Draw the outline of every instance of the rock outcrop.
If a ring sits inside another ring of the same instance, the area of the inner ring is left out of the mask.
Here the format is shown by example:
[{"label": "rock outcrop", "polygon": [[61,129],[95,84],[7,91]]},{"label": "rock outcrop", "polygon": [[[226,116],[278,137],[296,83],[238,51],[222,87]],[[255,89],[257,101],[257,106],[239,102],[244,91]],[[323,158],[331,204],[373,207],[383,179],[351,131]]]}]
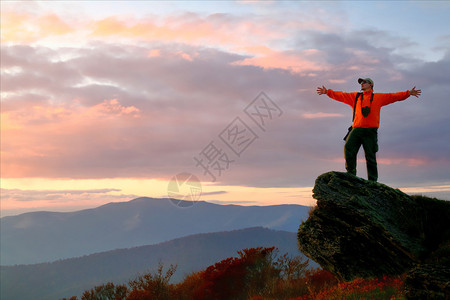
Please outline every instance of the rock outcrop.
[{"label": "rock outcrop", "polygon": [[435,290],[433,295],[438,297],[448,295],[450,288],[449,282],[450,254],[450,202],[419,196],[410,196],[398,190],[379,183],[367,181],[346,173],[330,172],[317,177],[312,196],[317,200],[317,206],[312,210],[308,219],[300,225],[298,233],[299,248],[305,254],[342,280],[350,280],[358,278],[380,277],[384,275],[398,275],[408,273],[406,283],[410,282],[414,287],[407,288],[410,298],[419,297],[424,290]]}]

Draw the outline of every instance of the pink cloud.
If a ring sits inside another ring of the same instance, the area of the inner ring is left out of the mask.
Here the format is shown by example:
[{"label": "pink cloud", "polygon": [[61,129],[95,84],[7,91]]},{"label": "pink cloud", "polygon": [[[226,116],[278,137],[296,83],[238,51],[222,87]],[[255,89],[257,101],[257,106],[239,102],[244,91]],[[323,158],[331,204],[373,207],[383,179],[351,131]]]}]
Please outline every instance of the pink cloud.
[{"label": "pink cloud", "polygon": [[311,72],[316,71],[322,70],[324,68],[323,64],[316,60],[311,58],[311,56],[316,56],[318,52],[309,50],[298,53],[290,51],[280,51],[268,49],[264,49],[263,54],[259,54],[253,57],[244,59],[243,61],[236,62],[233,64],[240,65],[250,65],[259,66],[265,68],[277,68],[289,70],[295,73]]},{"label": "pink cloud", "polygon": [[[363,36],[356,36],[351,32],[334,33],[330,28],[311,17],[308,22],[278,14],[203,14],[188,13],[171,16],[113,16],[99,20],[67,18],[48,12],[16,12],[5,18],[2,3],[2,34],[6,34],[9,42],[21,44],[14,47],[2,47],[2,67],[7,69],[2,75],[2,173],[12,177],[29,176],[66,177],[70,178],[143,176],[168,177],[192,165],[192,157],[208,144],[263,89],[286,111],[273,133],[261,136],[252,150],[226,180],[233,182],[295,184],[313,178],[313,173],[344,165],[341,157],[334,165],[322,158],[341,154],[341,138],[351,117],[348,107],[315,94],[316,85],[330,83],[329,88],[349,90],[361,70],[374,74],[379,86],[390,91],[402,86],[409,88],[410,79],[416,81],[420,88],[431,82],[425,95],[434,102],[417,101],[405,107],[394,117],[399,120],[412,117],[422,122],[408,122],[408,132],[402,135],[402,142],[393,141],[390,147],[397,147],[389,159],[380,159],[380,164],[391,165],[393,169],[403,169],[397,166],[419,166],[415,169],[431,170],[421,155],[440,158],[448,156],[448,144],[440,131],[449,118],[444,109],[448,103],[442,95],[446,86],[443,78],[435,77],[437,73],[445,74],[448,67],[448,58],[433,65],[408,57],[413,67],[407,72],[396,66],[405,62],[395,51],[396,47],[375,47]],[[70,38],[73,46],[56,49],[45,44],[51,39],[58,48]],[[408,145],[426,138],[427,145],[415,150]],[[446,177],[448,160],[434,177]],[[264,140],[270,145],[269,150],[258,152]],[[414,151],[409,159],[401,158],[405,150]],[[346,112],[348,119],[337,119]],[[380,41],[386,36],[381,32]]]},{"label": "pink cloud", "polygon": [[328,118],[343,117],[343,114],[335,113],[327,113],[319,112],[317,113],[304,113],[303,116],[304,118],[309,119],[324,118]]},{"label": "pink cloud", "polygon": [[387,165],[403,165],[413,167],[429,165],[430,161],[428,158],[419,158],[421,157],[408,158],[404,157],[406,158],[384,158],[378,159],[378,163],[380,164]]},{"label": "pink cloud", "polygon": [[101,103],[89,109],[89,114],[93,114],[93,117],[97,117],[98,114],[103,115],[110,115],[114,117],[126,116],[130,116],[137,119],[140,115],[140,110],[134,106],[122,106],[117,99],[112,99],[110,100],[105,100]]},{"label": "pink cloud", "polygon": [[159,49],[153,49],[148,52],[148,57],[157,57],[161,56],[161,50]]},{"label": "pink cloud", "polygon": [[232,46],[234,47],[248,45],[249,39],[246,37],[250,36],[256,41],[265,41],[269,38],[280,38],[283,34],[281,36],[278,30],[271,29],[266,25],[261,24],[223,14],[213,14],[206,17],[202,17],[193,13],[186,13],[181,15],[162,18],[148,18],[144,19],[122,18],[115,16],[92,22],[86,29],[90,30],[91,37],[106,37],[111,36],[149,40],[167,41],[180,42],[197,45],[206,42],[224,46]]},{"label": "pink cloud", "polygon": [[[429,165],[431,163],[430,159],[426,158],[421,158],[417,157],[411,158],[400,158],[386,157],[388,158],[383,157],[379,157],[376,162],[380,165],[385,165],[389,166],[394,165],[399,165],[409,167],[416,167]],[[326,160],[334,162],[343,163],[345,162],[344,156],[340,158],[336,157],[337,158],[326,159]],[[366,161],[365,158],[358,158],[358,164],[362,164],[365,166]],[[360,153],[362,156],[363,150],[361,146]]]},{"label": "pink cloud", "polygon": [[[128,201],[139,196],[132,194],[122,194],[120,189],[105,188],[101,189],[67,190],[33,190],[11,189],[5,189],[1,188],[2,200],[2,204],[1,211],[2,217],[6,215],[21,213],[29,211],[33,211],[37,208],[41,210],[55,210],[62,211],[78,209],[82,208],[99,206],[105,203]],[[26,224],[21,225],[26,226]]]},{"label": "pink cloud", "polygon": [[53,13],[41,15],[24,12],[6,11],[2,12],[1,25],[2,29],[1,34],[2,38],[2,42],[23,42],[28,43],[38,41],[47,37],[64,35],[74,31],[75,29],[64,21],[57,15]]},{"label": "pink cloud", "polygon": [[89,151],[96,145],[104,147],[118,147],[118,138],[127,139],[116,134],[109,134],[107,130],[120,126],[122,131],[132,127],[134,123],[140,118],[140,110],[133,106],[124,106],[116,99],[110,99],[90,107],[78,105],[76,101],[65,104],[56,105],[48,104],[33,105],[26,107],[17,107],[13,110],[2,113],[2,177],[51,176],[57,171],[60,163],[64,164],[64,157],[70,160],[85,155],[89,157]]},{"label": "pink cloud", "polygon": [[[44,12],[39,13],[22,12],[18,13],[13,10],[6,10],[2,15],[2,35],[5,41],[16,42],[38,42],[48,37],[57,37],[65,34],[65,42],[70,41],[70,37],[77,40],[89,41],[114,39],[114,42],[138,43],[142,41],[173,42],[196,46],[205,45],[235,51],[244,51],[249,57],[240,62],[241,65],[251,65],[266,68],[279,68],[297,72],[323,69],[323,67],[315,58],[321,55],[317,49],[309,49],[296,53],[283,47],[279,42],[295,32],[303,28],[322,28],[323,24],[318,21],[301,22],[297,20],[281,22],[276,17],[238,16],[218,13],[204,16],[194,13],[186,13],[174,16],[153,16],[145,18],[138,18],[131,16],[112,16],[97,20],[80,19],[63,21],[62,17],[52,13]],[[148,57],[154,57],[161,54],[158,50],[152,50]],[[186,52],[180,56],[187,60],[193,60],[192,56]]]}]

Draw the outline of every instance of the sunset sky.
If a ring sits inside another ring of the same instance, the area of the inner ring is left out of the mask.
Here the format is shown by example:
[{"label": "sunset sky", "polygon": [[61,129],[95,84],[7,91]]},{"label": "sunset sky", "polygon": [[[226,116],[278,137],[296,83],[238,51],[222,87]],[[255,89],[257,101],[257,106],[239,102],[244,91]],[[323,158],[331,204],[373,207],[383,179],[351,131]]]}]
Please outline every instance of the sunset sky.
[{"label": "sunset sky", "polygon": [[[318,175],[331,170],[345,171],[342,138],[351,122],[351,107],[316,94],[316,87],[323,85],[334,90],[359,91],[358,77],[373,78],[375,92],[396,92],[408,90],[415,86],[422,90],[422,96],[389,105],[382,109],[379,133],[379,181],[411,194],[423,194],[450,200],[450,7],[450,1],[90,1],[27,1],[1,1],[1,216],[41,210],[66,211],[94,207],[113,201],[127,201],[140,196],[168,198],[169,181],[180,173],[193,174],[201,182],[201,200],[224,204],[260,205],[283,204],[312,205],[311,190]],[[367,178],[362,148],[359,154],[358,175]]]}]

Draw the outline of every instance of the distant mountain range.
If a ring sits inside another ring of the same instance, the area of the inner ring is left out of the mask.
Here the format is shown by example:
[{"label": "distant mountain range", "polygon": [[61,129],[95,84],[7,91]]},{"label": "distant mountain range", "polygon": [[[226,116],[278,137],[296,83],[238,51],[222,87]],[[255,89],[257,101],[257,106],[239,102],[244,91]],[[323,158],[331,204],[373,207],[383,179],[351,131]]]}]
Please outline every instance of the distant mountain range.
[{"label": "distant mountain range", "polygon": [[181,208],[174,205],[169,199],[138,198],[128,202],[110,203],[96,208],[67,213],[47,212],[36,212],[0,218],[1,226],[0,265],[32,264],[82,256],[110,250],[155,244],[194,234],[220,232],[260,226],[261,227],[295,233],[302,220],[307,218],[310,207],[297,205],[255,206],[221,205],[200,201],[190,208]]},{"label": "distant mountain range", "polygon": [[[32,265],[6,266],[0,267],[1,274],[1,299],[28,300],[46,300],[68,298],[75,295],[80,297],[83,291],[108,282],[113,282],[117,284],[125,284],[138,275],[155,270],[159,262],[163,263],[165,272],[171,264],[178,266],[172,281],[176,282],[180,281],[189,273],[202,270],[208,266],[226,258],[237,256],[237,251],[247,248],[276,246],[279,250],[279,254],[289,253],[290,256],[304,256],[298,251],[296,233],[283,231],[277,231],[259,227],[225,232],[193,235],[154,245],[116,250],[48,263],[44,263]],[[312,262],[311,266],[318,266]]]}]

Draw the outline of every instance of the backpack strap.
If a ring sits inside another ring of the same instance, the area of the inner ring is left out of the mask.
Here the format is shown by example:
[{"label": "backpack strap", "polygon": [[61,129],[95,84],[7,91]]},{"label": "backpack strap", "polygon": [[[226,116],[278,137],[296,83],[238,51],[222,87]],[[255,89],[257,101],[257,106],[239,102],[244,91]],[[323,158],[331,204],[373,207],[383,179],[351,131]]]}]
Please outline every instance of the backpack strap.
[{"label": "backpack strap", "polygon": [[[361,96],[361,99],[363,94],[362,92],[358,92],[356,95],[355,102],[354,101],[353,115],[352,122],[354,121],[356,108],[357,102],[359,97]],[[373,93],[372,96],[371,101],[372,103],[373,97]]]},{"label": "backpack strap", "polygon": [[373,91],[371,97],[370,102],[370,106],[371,106],[374,98],[374,94]]}]

